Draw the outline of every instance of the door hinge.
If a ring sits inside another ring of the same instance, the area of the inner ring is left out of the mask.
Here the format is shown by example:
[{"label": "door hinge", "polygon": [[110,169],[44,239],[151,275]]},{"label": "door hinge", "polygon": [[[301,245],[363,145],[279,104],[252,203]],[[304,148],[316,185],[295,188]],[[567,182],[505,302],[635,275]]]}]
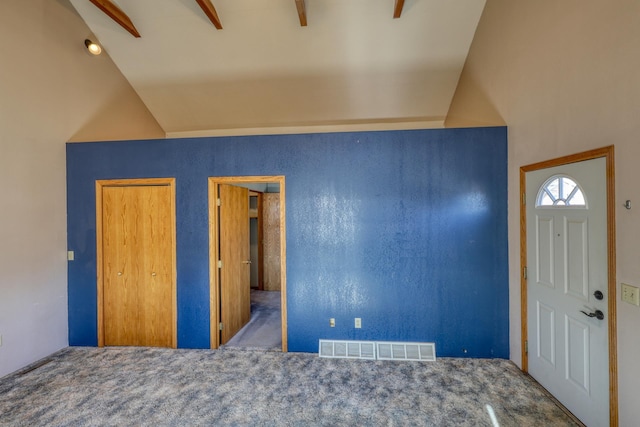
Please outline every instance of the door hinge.
[{"label": "door hinge", "polygon": [[528,270],[526,266],[524,266],[523,269],[523,277],[526,281],[528,277]]},{"label": "door hinge", "polygon": [[526,205],[526,193],[522,193],[522,205]]},{"label": "door hinge", "polygon": [[216,202],[217,206],[221,206],[221,199],[219,198],[217,198]]},{"label": "door hinge", "polygon": [[218,269],[221,269],[223,265],[222,261],[220,260],[219,259],[217,265]]},{"label": "door hinge", "polygon": [[528,354],[528,340],[525,340],[524,346],[525,348],[524,347],[525,354]]},{"label": "door hinge", "polygon": [[219,324],[219,330],[222,331],[223,329],[223,324],[221,321]]}]

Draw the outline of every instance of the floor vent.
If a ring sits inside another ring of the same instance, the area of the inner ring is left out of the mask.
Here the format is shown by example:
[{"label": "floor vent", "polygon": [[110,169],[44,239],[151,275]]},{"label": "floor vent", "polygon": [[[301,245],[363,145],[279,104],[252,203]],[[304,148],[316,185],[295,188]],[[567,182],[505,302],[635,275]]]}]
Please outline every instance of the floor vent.
[{"label": "floor vent", "polygon": [[436,361],[435,343],[393,342],[350,341],[322,340],[322,338],[319,343],[319,356],[327,358],[365,359],[374,360],[396,360],[419,361]]},{"label": "floor vent", "polygon": [[435,343],[394,342],[377,342],[377,350],[378,360],[398,360],[421,361],[436,361],[435,347]]},{"label": "floor vent", "polygon": [[320,340],[319,347],[319,353],[320,357],[333,358],[365,359],[376,360],[375,349],[375,342],[361,341],[346,341],[324,340]]}]

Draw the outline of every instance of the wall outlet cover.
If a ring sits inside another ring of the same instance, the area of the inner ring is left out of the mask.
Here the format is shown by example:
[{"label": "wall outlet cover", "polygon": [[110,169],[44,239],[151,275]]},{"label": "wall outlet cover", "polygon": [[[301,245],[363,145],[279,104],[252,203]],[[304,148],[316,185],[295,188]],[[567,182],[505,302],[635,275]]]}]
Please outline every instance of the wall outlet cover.
[{"label": "wall outlet cover", "polygon": [[637,287],[623,283],[621,284],[622,296],[622,301],[638,306],[640,306],[640,289]]}]

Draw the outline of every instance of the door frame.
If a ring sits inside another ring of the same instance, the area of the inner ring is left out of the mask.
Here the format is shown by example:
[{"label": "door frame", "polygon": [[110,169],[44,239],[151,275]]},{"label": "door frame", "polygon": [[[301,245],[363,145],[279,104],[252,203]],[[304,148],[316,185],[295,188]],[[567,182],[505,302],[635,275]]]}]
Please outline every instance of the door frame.
[{"label": "door frame", "polygon": [[287,352],[287,321],[286,298],[286,229],[285,178],[282,174],[277,176],[246,176],[208,177],[209,213],[209,267],[210,289],[210,348],[217,349],[220,345],[220,336],[218,327],[220,316],[220,288],[217,261],[219,257],[219,248],[217,243],[219,239],[217,226],[219,217],[217,206],[218,192],[218,184],[274,183],[278,183],[280,188],[280,237],[281,243],[280,247],[281,279],[281,316],[282,352]]},{"label": "door frame", "polygon": [[251,216],[251,207],[250,210],[250,219],[256,219],[257,235],[257,286],[257,290],[264,290],[263,275],[263,270],[264,268],[263,263],[264,261],[262,243],[263,245],[263,220],[262,216],[263,198],[263,193],[258,191],[250,190],[249,193],[249,197],[256,197],[257,199],[256,209],[257,209],[255,218]]},{"label": "door frame", "polygon": [[171,348],[177,348],[177,286],[176,237],[176,217],[175,194],[175,178],[144,178],[142,179],[128,179],[96,180],[95,188],[96,206],[96,256],[97,278],[97,325],[98,347],[104,347],[104,315],[103,311],[104,297],[104,272],[102,246],[103,231],[102,214],[103,205],[102,200],[102,191],[103,187],[123,186],[169,186],[171,202],[170,200],[171,242],[171,252],[172,256],[171,269],[172,319],[171,323],[172,327]]},{"label": "door frame", "polygon": [[604,157],[606,159],[607,241],[608,293],[609,387],[609,410],[610,426],[618,426],[618,384],[617,351],[616,264],[615,185],[614,145],[612,145],[571,155],[527,165],[520,168],[520,259],[521,291],[521,340],[522,370],[528,373],[528,360],[527,345],[528,335],[527,312],[527,293],[528,289],[526,272],[527,258],[526,208],[525,204],[526,190],[526,174],[530,172]]}]

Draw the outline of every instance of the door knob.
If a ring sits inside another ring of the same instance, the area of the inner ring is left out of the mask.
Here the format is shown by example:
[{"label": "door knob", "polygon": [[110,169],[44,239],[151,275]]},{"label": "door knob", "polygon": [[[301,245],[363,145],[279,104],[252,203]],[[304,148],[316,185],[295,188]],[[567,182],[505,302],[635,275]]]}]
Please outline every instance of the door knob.
[{"label": "door knob", "polygon": [[122,272],[118,272],[117,274],[118,276],[122,276]]},{"label": "door knob", "polygon": [[245,260],[247,261],[242,261],[243,264],[251,264],[251,261],[249,260]]},{"label": "door knob", "polygon": [[153,271],[151,274],[152,277],[155,277],[156,275],[155,271],[154,273]]},{"label": "door knob", "polygon": [[596,290],[593,295],[598,300],[602,300],[604,297],[603,293],[599,290]]},{"label": "door knob", "polygon": [[600,310],[595,310],[595,312],[590,313],[584,312],[586,311],[581,310],[581,314],[582,313],[589,317],[595,317],[599,320],[603,320],[604,318],[604,313]]}]

